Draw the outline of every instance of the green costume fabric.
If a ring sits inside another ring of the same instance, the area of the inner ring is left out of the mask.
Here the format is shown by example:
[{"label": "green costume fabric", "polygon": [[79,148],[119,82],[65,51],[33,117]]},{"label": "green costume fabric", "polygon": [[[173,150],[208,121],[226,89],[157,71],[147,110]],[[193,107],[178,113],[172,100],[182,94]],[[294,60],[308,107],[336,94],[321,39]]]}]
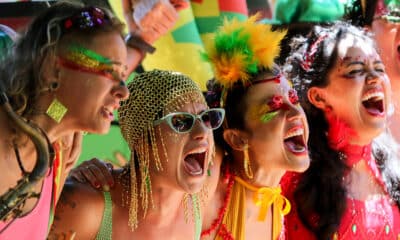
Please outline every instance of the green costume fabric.
[{"label": "green costume fabric", "polygon": [[104,210],[101,224],[98,234],[97,232],[96,240],[111,240],[112,238],[112,203],[111,196],[110,192],[103,192],[104,198]]},{"label": "green costume fabric", "polygon": [[275,22],[286,24],[298,22],[326,22],[333,21],[339,19],[343,16],[344,12],[344,4],[339,0],[328,0],[330,1],[322,0],[277,0],[275,5],[274,18]]}]

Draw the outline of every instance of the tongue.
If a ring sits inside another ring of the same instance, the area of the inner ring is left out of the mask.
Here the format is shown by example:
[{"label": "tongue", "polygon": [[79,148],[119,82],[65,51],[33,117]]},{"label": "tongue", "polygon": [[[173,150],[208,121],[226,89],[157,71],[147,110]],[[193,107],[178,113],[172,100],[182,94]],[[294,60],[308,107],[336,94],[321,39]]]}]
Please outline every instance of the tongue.
[{"label": "tongue", "polygon": [[369,113],[373,115],[381,115],[383,114],[383,110],[382,103],[381,101],[375,101],[377,102],[371,101],[364,101],[363,104],[368,113]]},{"label": "tongue", "polygon": [[286,146],[291,152],[296,153],[301,153],[305,151],[306,150],[305,146],[304,146],[300,144],[296,144],[295,142],[289,140],[284,142]]},{"label": "tongue", "polygon": [[190,156],[185,159],[184,164],[185,168],[189,174],[194,175],[201,175],[202,173],[202,168],[197,160],[193,157]]},{"label": "tongue", "polygon": [[375,108],[366,108],[367,112],[372,114],[375,115],[381,115],[382,113],[379,109]]}]

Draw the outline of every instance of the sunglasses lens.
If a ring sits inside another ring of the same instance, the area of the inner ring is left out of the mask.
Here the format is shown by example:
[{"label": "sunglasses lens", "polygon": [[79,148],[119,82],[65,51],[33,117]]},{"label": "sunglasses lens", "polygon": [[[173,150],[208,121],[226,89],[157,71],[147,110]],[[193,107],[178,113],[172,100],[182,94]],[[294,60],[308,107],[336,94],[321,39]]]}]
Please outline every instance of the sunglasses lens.
[{"label": "sunglasses lens", "polygon": [[207,111],[202,115],[202,120],[204,124],[208,127],[212,129],[216,129],[216,128],[220,127],[223,121],[223,112],[217,109],[211,109]]},{"label": "sunglasses lens", "polygon": [[171,119],[171,123],[174,129],[178,132],[185,132],[189,131],[192,127],[194,122],[194,119],[192,115],[181,113],[183,114],[177,114],[172,116]]}]

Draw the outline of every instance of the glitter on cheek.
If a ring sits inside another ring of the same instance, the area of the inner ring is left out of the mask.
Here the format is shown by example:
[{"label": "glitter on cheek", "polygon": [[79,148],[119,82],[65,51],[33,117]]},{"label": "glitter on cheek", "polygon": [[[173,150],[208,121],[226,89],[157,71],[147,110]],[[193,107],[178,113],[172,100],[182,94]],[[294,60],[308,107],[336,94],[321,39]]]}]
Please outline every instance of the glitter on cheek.
[{"label": "glitter on cheek", "polygon": [[263,123],[266,123],[273,119],[278,113],[278,111],[276,111],[270,112],[272,111],[271,107],[265,104],[266,105],[259,106],[255,106],[251,109],[249,114],[252,120],[259,120]]},{"label": "glitter on cheek", "polygon": [[260,121],[263,123],[266,123],[270,121],[276,116],[278,115],[278,111],[276,111],[272,112],[266,113],[260,117]]}]

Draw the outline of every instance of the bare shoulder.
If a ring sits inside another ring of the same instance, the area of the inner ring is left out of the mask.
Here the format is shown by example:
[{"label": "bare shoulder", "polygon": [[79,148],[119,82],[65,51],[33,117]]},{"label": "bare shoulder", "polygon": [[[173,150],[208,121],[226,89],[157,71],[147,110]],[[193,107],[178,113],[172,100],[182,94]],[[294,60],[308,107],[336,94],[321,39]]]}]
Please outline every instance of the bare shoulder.
[{"label": "bare shoulder", "polygon": [[65,184],[56,208],[54,220],[48,239],[69,239],[65,237],[74,235],[76,239],[94,239],[100,227],[104,208],[104,200],[103,193],[86,184],[75,182],[77,181],[67,181]]}]

